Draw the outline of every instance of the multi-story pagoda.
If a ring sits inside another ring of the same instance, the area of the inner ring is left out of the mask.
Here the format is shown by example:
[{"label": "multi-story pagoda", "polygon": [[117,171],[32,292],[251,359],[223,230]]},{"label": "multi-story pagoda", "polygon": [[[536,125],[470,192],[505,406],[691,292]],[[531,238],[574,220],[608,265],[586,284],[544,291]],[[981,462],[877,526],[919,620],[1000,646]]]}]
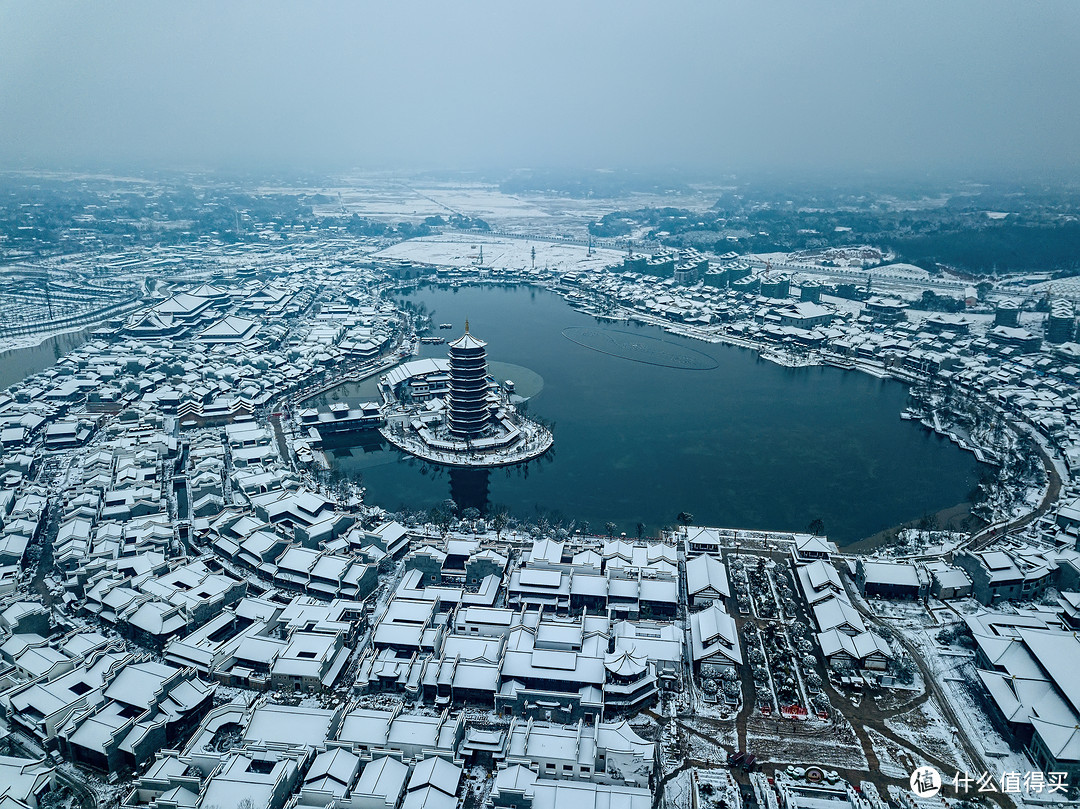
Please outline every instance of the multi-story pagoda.
[{"label": "multi-story pagoda", "polygon": [[488,399],[489,388],[486,359],[486,343],[471,335],[466,320],[465,332],[461,337],[449,344],[450,374],[450,385],[448,415],[448,424],[451,435],[459,439],[469,439],[481,436],[491,420]]},{"label": "multi-story pagoda", "polygon": [[[381,412],[387,423],[379,429],[385,439],[402,450],[430,462],[449,466],[481,468],[518,464],[543,455],[553,444],[553,436],[548,428],[523,416],[516,407],[510,384],[498,385],[488,376],[486,343],[472,335],[467,320],[464,334],[449,344],[449,360],[431,358],[404,363],[382,378],[380,386],[387,402]],[[449,383],[436,392],[430,383],[437,374],[442,381],[449,375]],[[445,390],[445,407],[436,406],[429,400],[440,397]],[[424,391],[424,399],[413,397]]]}]

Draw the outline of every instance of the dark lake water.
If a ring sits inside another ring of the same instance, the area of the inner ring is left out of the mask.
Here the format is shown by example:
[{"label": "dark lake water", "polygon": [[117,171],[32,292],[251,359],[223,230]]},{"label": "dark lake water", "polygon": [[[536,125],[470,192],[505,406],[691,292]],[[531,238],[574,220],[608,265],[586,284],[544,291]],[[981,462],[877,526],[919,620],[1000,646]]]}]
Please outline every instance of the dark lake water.
[{"label": "dark lake water", "polygon": [[78,331],[59,334],[49,338],[37,345],[28,347],[12,349],[0,352],[0,391],[20,382],[27,377],[52,366],[60,357],[85,343],[91,330],[87,328]]},{"label": "dark lake water", "polygon": [[[829,536],[843,545],[964,501],[978,479],[978,465],[971,454],[899,417],[906,400],[906,388],[897,382],[830,368],[787,369],[759,359],[752,351],[678,338],[654,327],[602,323],[571,308],[554,293],[527,287],[465,287],[456,290],[425,288],[407,296],[434,313],[434,323],[453,322],[454,329],[438,333],[458,337],[468,317],[474,334],[488,343],[489,361],[524,366],[542,379],[540,390],[528,403],[529,412],[554,423],[554,453],[526,466],[484,471],[459,471],[428,465],[386,446],[377,435],[328,455],[341,471],[362,472],[368,501],[391,510],[427,508],[451,496],[461,508],[503,506],[522,519],[535,519],[540,513],[589,522],[596,533],[610,520],[632,537],[639,521],[650,534],[663,525],[674,525],[679,511],[689,511],[699,525],[803,531],[815,517],[823,520]],[[636,352],[646,357],[671,357],[675,366],[623,358]],[[423,346],[423,356],[445,356],[446,345]],[[615,345],[607,354],[596,347]],[[613,332],[607,340],[596,329]]]}]

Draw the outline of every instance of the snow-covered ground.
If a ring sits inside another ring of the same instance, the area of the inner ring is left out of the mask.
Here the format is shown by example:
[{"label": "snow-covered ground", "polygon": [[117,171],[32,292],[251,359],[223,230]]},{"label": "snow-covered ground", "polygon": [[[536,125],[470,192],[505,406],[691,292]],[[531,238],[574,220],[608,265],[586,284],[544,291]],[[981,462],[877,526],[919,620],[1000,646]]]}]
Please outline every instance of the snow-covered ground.
[{"label": "snow-covered ground", "polygon": [[957,739],[950,724],[943,715],[935,700],[931,698],[912,710],[886,720],[886,725],[899,736],[910,741],[915,751],[923,751],[957,770],[973,771],[975,766],[974,762],[969,761]]},{"label": "snow-covered ground", "polygon": [[887,777],[896,778],[907,778],[913,769],[921,764],[922,758],[913,755],[911,751],[892,740],[887,738],[872,728],[867,728],[866,731],[870,739],[875,754],[878,758],[880,772]]},{"label": "snow-covered ground", "polygon": [[778,764],[800,764],[804,766],[808,762],[826,766],[866,770],[868,764],[861,745],[849,723],[838,712],[834,712],[833,726],[823,729],[819,725],[811,728],[805,723],[788,720],[751,717],[747,725],[747,750],[761,759]]},{"label": "snow-covered ground", "polygon": [[[473,267],[479,262],[481,247],[483,251],[483,264],[494,268],[523,270],[533,267],[567,271],[600,269],[622,261],[623,252],[595,247],[589,257],[587,245],[539,240],[500,237],[478,232],[461,234],[451,233],[408,240],[379,251],[375,256],[380,258],[403,259],[429,264],[450,267]],[[532,249],[536,252],[535,265],[532,258]]]},{"label": "snow-covered ground", "polygon": [[0,337],[0,352],[16,349],[33,347],[41,344],[50,338],[60,335],[80,331],[89,327],[85,325],[77,325],[69,328],[52,330],[22,335]]}]

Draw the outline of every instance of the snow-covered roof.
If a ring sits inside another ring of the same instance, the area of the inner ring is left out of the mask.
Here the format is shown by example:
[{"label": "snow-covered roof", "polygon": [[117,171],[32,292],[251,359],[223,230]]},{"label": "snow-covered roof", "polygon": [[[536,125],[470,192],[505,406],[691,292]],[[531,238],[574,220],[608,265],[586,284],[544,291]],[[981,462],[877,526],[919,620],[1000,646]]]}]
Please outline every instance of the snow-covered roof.
[{"label": "snow-covered roof", "polygon": [[723,597],[730,596],[727,571],[723,563],[717,558],[710,555],[702,555],[689,559],[686,563],[686,576],[688,593],[691,597],[710,590]]},{"label": "snow-covered roof", "polygon": [[721,658],[734,664],[741,664],[742,658],[735,621],[727,614],[719,603],[714,602],[711,606],[690,616],[691,642],[691,655],[695,663],[710,659]]}]

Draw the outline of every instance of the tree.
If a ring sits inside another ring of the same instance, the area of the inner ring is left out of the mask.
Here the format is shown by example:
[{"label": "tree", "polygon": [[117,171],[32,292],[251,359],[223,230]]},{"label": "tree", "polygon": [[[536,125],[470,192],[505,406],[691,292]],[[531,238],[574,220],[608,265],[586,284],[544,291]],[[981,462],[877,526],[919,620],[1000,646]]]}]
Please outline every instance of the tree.
[{"label": "tree", "polygon": [[613,522],[610,521],[605,524],[605,528],[609,539],[612,539],[614,535],[617,525]]},{"label": "tree", "polygon": [[914,681],[915,666],[907,656],[901,658],[894,663],[894,672],[898,681],[903,684],[910,684]]},{"label": "tree", "polygon": [[428,516],[431,522],[441,527],[444,532],[448,530],[450,524],[453,520],[456,509],[456,505],[453,500],[448,499],[430,509]]},{"label": "tree", "polygon": [[461,517],[470,523],[474,522],[480,518],[481,514],[480,510],[475,507],[468,507],[462,511]]},{"label": "tree", "polygon": [[819,536],[823,534],[825,530],[825,526],[823,520],[819,517],[813,519],[808,526],[807,530],[815,536]]},{"label": "tree", "polygon": [[643,522],[636,522],[636,534],[638,539],[641,540],[644,534],[645,526]]},{"label": "tree", "polygon": [[677,521],[685,527],[690,525],[693,522],[694,518],[693,514],[685,511],[680,511],[676,517]]},{"label": "tree", "polygon": [[504,510],[499,510],[494,513],[491,519],[492,527],[496,530],[497,538],[501,540],[501,533],[507,526],[509,519],[507,512]]}]

